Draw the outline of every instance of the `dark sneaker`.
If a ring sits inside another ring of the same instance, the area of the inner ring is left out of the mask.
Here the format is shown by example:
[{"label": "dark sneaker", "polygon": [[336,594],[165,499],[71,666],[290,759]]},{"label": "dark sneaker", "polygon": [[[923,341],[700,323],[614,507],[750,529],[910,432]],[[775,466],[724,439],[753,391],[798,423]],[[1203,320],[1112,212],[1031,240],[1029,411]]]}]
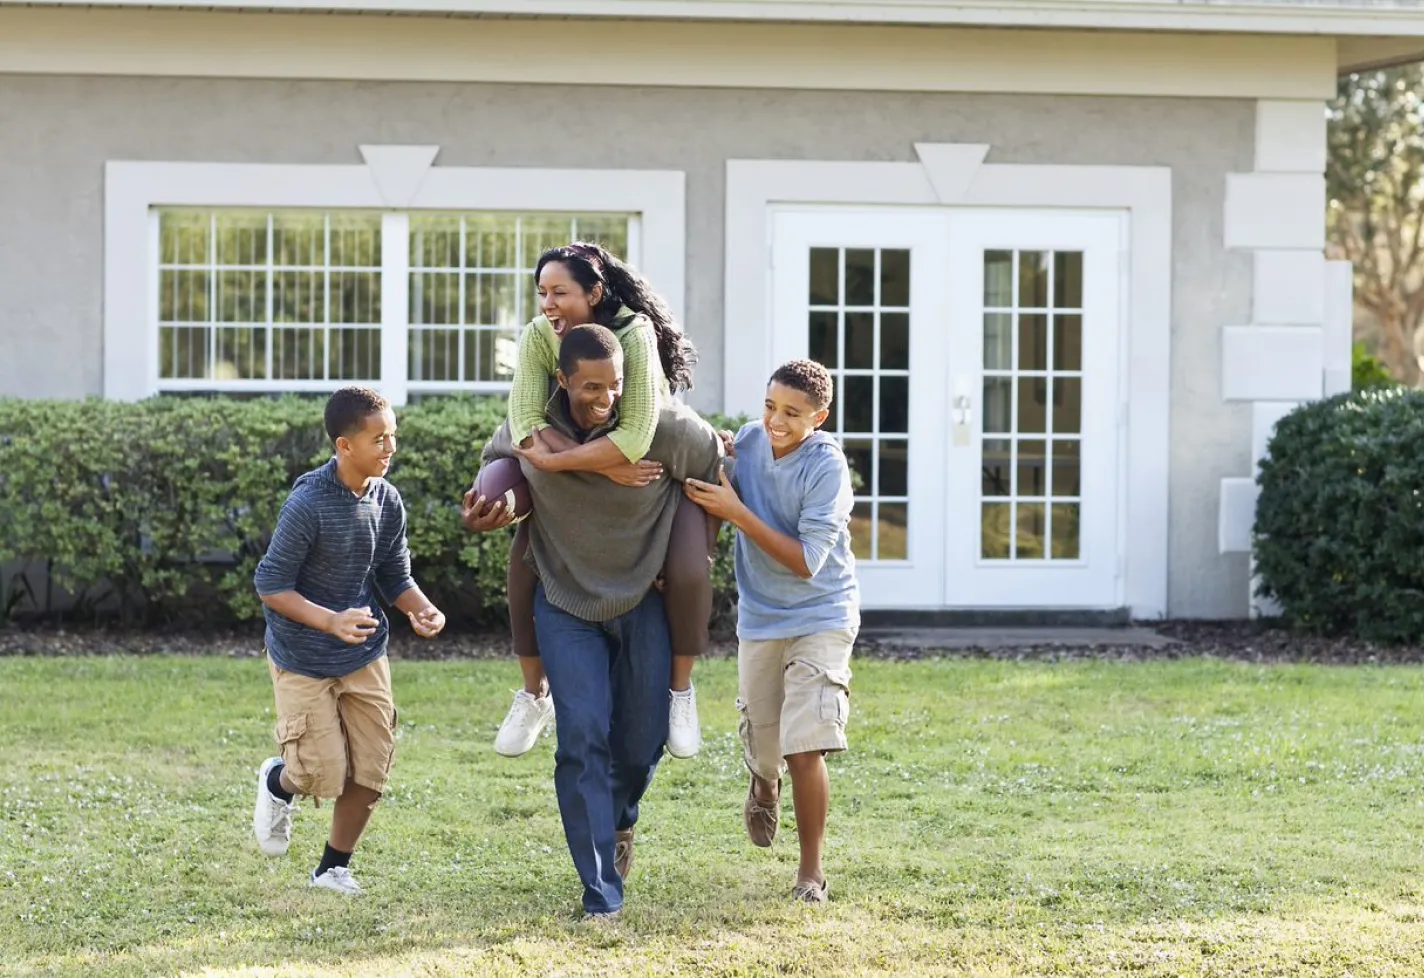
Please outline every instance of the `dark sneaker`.
[{"label": "dark sneaker", "polygon": [[633,862],[634,848],[634,830],[630,828],[625,830],[619,830],[615,832],[615,850],[614,857],[615,867],[621,878],[627,879]]},{"label": "dark sneaker", "polygon": [[755,793],[757,777],[753,776],[744,805],[744,826],[751,841],[758,847],[770,847],[775,839],[779,825],[780,807],[779,800],[781,781],[777,780],[777,798],[768,806],[759,801]]},{"label": "dark sneaker", "polygon": [[822,904],[828,901],[828,882],[824,881],[819,883],[804,881],[797,883],[792,892],[793,900],[809,904]]}]

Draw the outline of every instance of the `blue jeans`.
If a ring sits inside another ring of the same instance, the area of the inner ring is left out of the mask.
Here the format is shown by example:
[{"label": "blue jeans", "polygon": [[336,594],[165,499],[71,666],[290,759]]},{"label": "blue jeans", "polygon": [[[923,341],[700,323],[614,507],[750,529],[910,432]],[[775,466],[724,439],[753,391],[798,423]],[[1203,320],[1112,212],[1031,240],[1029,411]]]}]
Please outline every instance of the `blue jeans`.
[{"label": "blue jeans", "polygon": [[535,595],[535,626],[541,655],[556,709],[557,740],[555,787],[568,847],[584,889],[583,908],[592,913],[612,912],[623,905],[623,884],[614,865],[615,831],[632,828],[638,819],[638,805],[661,758],[668,733],[671,644],[661,595],[651,589],[638,606],[621,616],[602,623],[583,621],[549,604],[541,584]]}]

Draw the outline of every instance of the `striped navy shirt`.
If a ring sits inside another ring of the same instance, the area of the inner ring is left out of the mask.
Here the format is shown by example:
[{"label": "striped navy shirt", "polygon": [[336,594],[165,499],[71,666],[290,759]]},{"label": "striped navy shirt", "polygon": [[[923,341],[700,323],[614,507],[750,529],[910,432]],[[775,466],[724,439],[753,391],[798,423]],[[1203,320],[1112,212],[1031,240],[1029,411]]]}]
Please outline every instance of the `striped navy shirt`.
[{"label": "striped navy shirt", "polygon": [[369,606],[380,625],[369,639],[359,647],[286,618],[265,607],[267,651],[279,668],[313,678],[335,678],[355,672],[385,654],[390,624],[374,595],[376,591],[389,605],[413,585],[406,535],[406,514],[398,490],[382,478],[371,479],[365,496],[357,496],[339,480],[334,457],[329,463],[298,478],[282,509],[268,549],[258,566],[253,579],[259,597],[294,590],[316,605],[338,612],[354,607]]}]

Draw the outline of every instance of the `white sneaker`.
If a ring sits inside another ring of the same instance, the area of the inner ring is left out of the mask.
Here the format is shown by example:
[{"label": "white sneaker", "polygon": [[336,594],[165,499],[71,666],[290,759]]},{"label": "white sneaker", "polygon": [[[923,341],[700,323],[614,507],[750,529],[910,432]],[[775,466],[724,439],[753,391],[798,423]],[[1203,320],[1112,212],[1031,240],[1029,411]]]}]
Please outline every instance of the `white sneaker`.
[{"label": "white sneaker", "polygon": [[674,757],[684,759],[693,757],[699,752],[701,744],[700,725],[696,703],[695,689],[691,686],[685,691],[670,691],[670,707],[669,730],[667,745],[668,752]]},{"label": "white sneaker", "polygon": [[523,755],[533,748],[540,734],[556,713],[551,694],[537,698],[522,689],[516,692],[510,708],[495,738],[494,749],[500,755],[510,757]]},{"label": "white sneaker", "polygon": [[282,763],[281,758],[273,756],[262,763],[257,772],[256,797],[253,819],[253,831],[260,849],[269,856],[283,856],[287,851],[292,837],[292,817],[296,810],[295,797],[293,803],[284,802],[273,795],[268,788],[268,777],[272,768]]},{"label": "white sneaker", "polygon": [[347,867],[335,866],[318,876],[314,869],[310,875],[309,885],[314,888],[323,888],[349,896],[362,895],[362,888]]}]

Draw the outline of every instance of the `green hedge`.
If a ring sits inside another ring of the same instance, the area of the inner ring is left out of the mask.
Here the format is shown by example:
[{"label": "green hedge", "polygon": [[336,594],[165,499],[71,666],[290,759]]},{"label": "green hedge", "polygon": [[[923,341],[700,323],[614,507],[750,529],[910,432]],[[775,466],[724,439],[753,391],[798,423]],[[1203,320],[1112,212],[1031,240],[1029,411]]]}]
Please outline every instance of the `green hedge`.
[{"label": "green hedge", "polygon": [[[294,478],[331,457],[321,426],[322,398],[239,399],[206,398],[157,398],[139,403],[0,400],[0,565],[16,560],[46,568],[54,583],[72,593],[75,615],[116,614],[131,623],[184,622],[227,623],[257,618],[261,610],[250,580]],[[452,397],[405,407],[398,412],[401,444],[390,478],[401,490],[409,515],[409,540],[417,579],[454,621],[492,623],[505,609],[504,583],[510,533],[471,535],[458,525],[459,498],[477,470],[479,450],[504,415],[502,399]],[[0,618],[53,612],[31,578],[15,573],[0,590]],[[714,575],[723,613],[731,605],[730,533],[725,529]]]},{"label": "green hedge", "polygon": [[1398,388],[1358,392],[1314,402],[1297,409],[1278,423],[1258,476],[1260,490],[1255,527],[1255,546],[1261,593],[1280,602],[1286,621],[1303,630],[1324,635],[1354,635],[1368,640],[1389,643],[1424,641],[1424,393]]}]

